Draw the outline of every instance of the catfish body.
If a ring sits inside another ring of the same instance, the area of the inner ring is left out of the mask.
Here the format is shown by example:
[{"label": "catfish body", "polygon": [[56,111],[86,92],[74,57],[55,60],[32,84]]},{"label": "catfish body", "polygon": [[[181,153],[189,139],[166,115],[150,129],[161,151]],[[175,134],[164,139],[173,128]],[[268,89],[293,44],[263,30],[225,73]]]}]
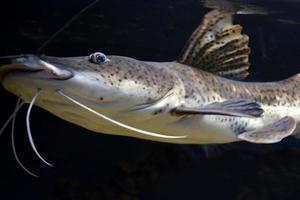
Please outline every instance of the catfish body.
[{"label": "catfish body", "polygon": [[296,126],[300,119],[299,75],[278,82],[264,83],[252,83],[234,80],[228,78],[243,79],[248,75],[249,61],[248,36],[241,34],[241,26],[232,24],[231,14],[218,11],[212,11],[205,16],[203,21],[192,35],[178,60],[173,62],[148,62],[120,56],[107,56],[97,52],[89,56],[64,58],[43,56],[25,55],[0,58],[0,78],[4,88],[28,102],[41,90],[36,105],[67,121],[96,132],[134,137],[163,142],[189,144],[200,144],[225,143],[243,140],[256,143],[272,143],[277,142],[290,135],[299,131]]},{"label": "catfish body", "polygon": [[[236,141],[238,140],[237,136],[245,131],[256,130],[265,126],[273,123],[289,115],[299,122],[300,120],[300,74],[294,76],[290,78],[281,81],[260,83],[254,82],[245,82],[232,80],[213,75],[214,74],[186,66],[184,67],[175,63],[167,63],[167,68],[174,69],[184,86],[183,106],[188,107],[197,108],[212,104],[216,102],[224,102],[230,100],[246,99],[258,103],[261,107],[264,113],[259,117],[242,117],[218,115],[199,115],[191,114],[183,118],[174,124],[174,129],[177,129],[181,126],[185,126],[188,132],[194,132],[191,130],[201,130],[201,142],[206,140],[209,144],[213,140],[215,141],[211,143],[222,143]],[[299,132],[299,125],[294,132],[295,133]],[[194,136],[197,137],[196,131]]]}]

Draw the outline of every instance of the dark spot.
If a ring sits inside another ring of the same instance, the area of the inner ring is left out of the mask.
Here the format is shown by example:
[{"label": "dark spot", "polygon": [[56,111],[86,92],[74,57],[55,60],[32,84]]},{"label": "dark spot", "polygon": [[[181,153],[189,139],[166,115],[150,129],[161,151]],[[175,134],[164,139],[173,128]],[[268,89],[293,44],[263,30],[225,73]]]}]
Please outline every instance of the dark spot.
[{"label": "dark spot", "polygon": [[103,101],[105,99],[103,97],[99,97],[99,100]]},{"label": "dark spot", "polygon": [[162,112],[164,110],[160,109],[158,110],[152,113],[154,114],[152,115],[156,115]]}]

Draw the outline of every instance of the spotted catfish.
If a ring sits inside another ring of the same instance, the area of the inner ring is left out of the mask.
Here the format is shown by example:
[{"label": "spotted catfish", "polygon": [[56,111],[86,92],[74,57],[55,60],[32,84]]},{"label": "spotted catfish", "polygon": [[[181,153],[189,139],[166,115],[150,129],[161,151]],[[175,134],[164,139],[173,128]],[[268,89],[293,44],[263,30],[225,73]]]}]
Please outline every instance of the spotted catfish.
[{"label": "spotted catfish", "polygon": [[202,22],[191,36],[178,59],[171,62],[149,62],[121,56],[108,56],[98,52],[82,57],[56,57],[29,55],[6,56],[0,59],[0,80],[4,88],[32,106],[34,104],[65,120],[95,132],[109,134],[126,136],[162,142],[188,144],[200,144],[227,143],[244,140],[255,143],[275,143],[290,135],[298,132],[297,123],[300,119],[300,74],[282,81],[262,83],[241,81],[248,75],[247,71],[249,67],[248,56],[250,51],[248,45],[249,37],[241,33],[243,27],[232,24],[232,14],[215,10],[206,14]]}]

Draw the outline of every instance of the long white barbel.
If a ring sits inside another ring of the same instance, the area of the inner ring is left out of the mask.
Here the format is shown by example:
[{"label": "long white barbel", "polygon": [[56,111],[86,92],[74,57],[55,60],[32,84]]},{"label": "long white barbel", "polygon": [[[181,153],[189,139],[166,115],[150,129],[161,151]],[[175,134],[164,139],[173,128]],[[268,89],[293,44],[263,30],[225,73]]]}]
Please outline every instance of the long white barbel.
[{"label": "long white barbel", "polygon": [[90,108],[86,106],[74,99],[65,94],[60,90],[57,90],[58,93],[71,101],[81,107],[98,116],[105,120],[106,120],[116,125],[132,131],[140,133],[146,135],[154,137],[172,139],[180,139],[188,137],[186,136],[174,136],[164,135],[148,131],[139,129],[125,124],[110,118]]}]

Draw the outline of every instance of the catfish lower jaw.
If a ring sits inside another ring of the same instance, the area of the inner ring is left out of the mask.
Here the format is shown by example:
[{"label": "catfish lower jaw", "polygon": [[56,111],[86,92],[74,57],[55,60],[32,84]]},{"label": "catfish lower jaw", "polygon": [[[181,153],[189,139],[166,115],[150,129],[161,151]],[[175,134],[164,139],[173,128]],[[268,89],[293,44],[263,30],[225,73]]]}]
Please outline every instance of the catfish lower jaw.
[{"label": "catfish lower jaw", "polygon": [[30,69],[25,69],[24,67],[17,65],[13,65],[15,66],[5,66],[5,67],[0,69],[0,82],[2,83],[6,76],[11,75],[9,74],[20,73],[35,73],[43,70],[39,69],[34,69],[36,70]]}]

